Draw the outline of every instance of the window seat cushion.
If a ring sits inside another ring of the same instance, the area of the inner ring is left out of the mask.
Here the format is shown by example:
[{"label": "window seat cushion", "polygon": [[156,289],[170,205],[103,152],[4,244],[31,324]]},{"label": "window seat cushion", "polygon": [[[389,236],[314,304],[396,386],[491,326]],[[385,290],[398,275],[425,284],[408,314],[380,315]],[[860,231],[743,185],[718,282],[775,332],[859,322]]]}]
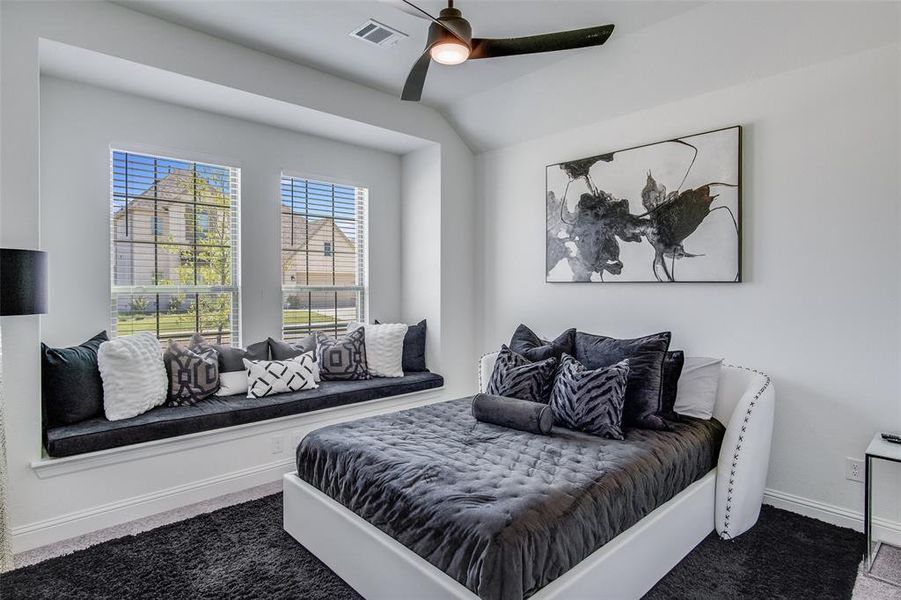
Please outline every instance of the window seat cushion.
[{"label": "window seat cushion", "polygon": [[380,378],[356,381],[323,381],[318,389],[280,394],[259,398],[247,398],[242,395],[207,398],[192,406],[172,407],[159,407],[132,418],[114,421],[99,417],[73,424],[49,428],[45,432],[45,448],[51,457],[64,457],[194,433],[293,415],[441,387],[444,382],[440,375],[426,372],[406,374],[403,378]]}]

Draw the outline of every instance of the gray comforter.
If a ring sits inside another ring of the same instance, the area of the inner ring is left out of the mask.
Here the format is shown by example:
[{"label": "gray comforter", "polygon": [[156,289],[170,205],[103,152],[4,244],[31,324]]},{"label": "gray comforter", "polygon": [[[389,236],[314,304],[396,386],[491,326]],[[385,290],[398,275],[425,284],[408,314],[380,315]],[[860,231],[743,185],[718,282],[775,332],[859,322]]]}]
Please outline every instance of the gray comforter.
[{"label": "gray comforter", "polygon": [[556,427],[547,437],[475,421],[466,398],[328,427],[309,433],[297,448],[298,476],[382,530],[486,600],[518,600],[536,592],[715,467],[724,428],[718,421],[691,420],[673,425],[673,431],[629,430],[624,441],[608,440]]}]

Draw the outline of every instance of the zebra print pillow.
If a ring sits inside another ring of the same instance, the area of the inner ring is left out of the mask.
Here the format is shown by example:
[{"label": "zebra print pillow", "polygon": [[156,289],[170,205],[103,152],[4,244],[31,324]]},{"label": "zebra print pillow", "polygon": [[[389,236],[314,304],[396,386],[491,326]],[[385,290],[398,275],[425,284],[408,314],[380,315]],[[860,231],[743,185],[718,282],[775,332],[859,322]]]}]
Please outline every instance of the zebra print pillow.
[{"label": "zebra print pillow", "polygon": [[568,428],[607,438],[624,440],[621,428],[626,387],[629,371],[628,359],[607,367],[589,370],[571,356],[564,354],[555,379],[550,401],[556,424]]},{"label": "zebra print pillow", "polygon": [[544,403],[548,403],[550,393],[557,364],[557,359],[553,357],[534,363],[511,350],[506,345],[502,345],[486,390],[488,395],[503,396]]}]

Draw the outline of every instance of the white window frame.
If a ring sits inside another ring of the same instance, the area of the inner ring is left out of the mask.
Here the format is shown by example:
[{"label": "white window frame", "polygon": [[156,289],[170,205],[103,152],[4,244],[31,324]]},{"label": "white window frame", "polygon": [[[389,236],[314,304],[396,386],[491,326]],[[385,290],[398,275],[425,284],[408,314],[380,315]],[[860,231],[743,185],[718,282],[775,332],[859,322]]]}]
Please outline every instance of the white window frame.
[{"label": "white window frame", "polygon": [[[186,295],[201,294],[230,293],[232,300],[230,323],[230,342],[232,346],[242,347],[241,330],[241,188],[241,167],[222,164],[200,158],[190,158],[170,155],[150,149],[137,147],[132,149],[118,145],[109,148],[110,170],[110,208],[112,208],[117,197],[115,190],[115,154],[120,153],[147,156],[163,160],[200,164],[229,170],[230,186],[229,184],[231,210],[230,221],[230,229],[232,260],[231,285],[120,285],[115,282],[116,248],[116,223],[110,212],[110,294],[111,302],[110,327],[111,337],[118,337],[119,298],[140,295],[146,296],[157,295],[182,294]],[[170,336],[159,337],[161,342]]]},{"label": "white window frame", "polygon": [[[357,312],[356,319],[360,322],[366,322],[369,308],[369,209],[370,191],[368,187],[360,183],[326,175],[310,175],[283,169],[280,176],[278,201],[279,211],[279,265],[282,261],[281,230],[282,185],[285,179],[304,180],[321,184],[355,188],[357,197],[355,201],[361,209],[356,223],[357,239],[364,242],[357,247],[357,264],[359,284],[326,286],[320,285],[286,285],[282,277],[280,313],[282,337],[285,337],[284,308],[285,295],[321,292],[358,292]],[[317,331],[311,328],[308,334]],[[332,255],[336,251],[333,246]],[[363,199],[358,198],[362,193]]]}]

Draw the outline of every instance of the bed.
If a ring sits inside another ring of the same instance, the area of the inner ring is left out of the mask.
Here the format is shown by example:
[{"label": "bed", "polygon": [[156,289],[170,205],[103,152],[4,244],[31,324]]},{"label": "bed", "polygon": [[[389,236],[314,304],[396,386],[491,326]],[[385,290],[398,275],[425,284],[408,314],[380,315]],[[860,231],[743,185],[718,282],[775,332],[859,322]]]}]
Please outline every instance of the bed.
[{"label": "bed", "polygon": [[[766,375],[725,366],[714,421],[687,420],[667,432],[630,430],[622,443],[557,428],[547,437],[476,422],[469,412],[469,399],[454,400],[311,431],[297,449],[298,472],[285,475],[285,529],[367,598],[481,598],[485,600],[517,600],[521,598],[639,597],[714,528],[724,537],[734,537],[752,525],[759,513],[772,424],[773,387]],[[489,374],[494,365],[492,354],[481,360],[481,371]]]}]

